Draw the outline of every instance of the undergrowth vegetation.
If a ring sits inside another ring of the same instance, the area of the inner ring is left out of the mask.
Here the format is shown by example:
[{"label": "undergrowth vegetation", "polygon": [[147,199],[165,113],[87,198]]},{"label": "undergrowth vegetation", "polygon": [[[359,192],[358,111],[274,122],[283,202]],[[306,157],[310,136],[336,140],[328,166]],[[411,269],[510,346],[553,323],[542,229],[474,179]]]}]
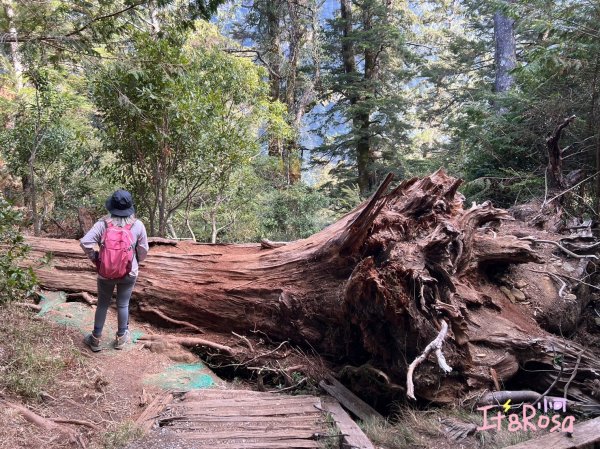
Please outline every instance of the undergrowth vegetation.
[{"label": "undergrowth vegetation", "polygon": [[35,284],[35,275],[31,269],[25,269],[18,266],[18,261],[26,255],[27,251],[27,247],[24,242],[24,238],[20,232],[18,226],[21,219],[20,213],[15,209],[0,195],[0,304],[21,298],[30,293]]},{"label": "undergrowth vegetation", "polygon": [[130,443],[142,437],[143,435],[143,429],[142,429],[132,421],[127,420],[117,424],[114,428],[110,429],[104,433],[103,440],[103,445],[104,449],[118,449],[126,447]]},{"label": "undergrowth vegetation", "polygon": [[[453,424],[468,427],[482,425],[482,415],[462,408],[419,410],[408,407],[402,407],[388,420],[373,420],[361,423],[361,428],[372,442],[377,446],[389,449],[405,449],[439,447],[462,447],[460,442],[467,447],[472,447],[473,439],[455,441],[448,436],[448,430]],[[505,427],[500,431],[485,431],[469,432],[475,439],[478,447],[489,449],[499,449],[519,443],[537,436],[530,432],[509,432]]]},{"label": "undergrowth vegetation", "polygon": [[82,360],[80,352],[70,344],[65,344],[60,340],[64,339],[59,329],[54,329],[44,322],[36,320],[30,313],[20,309],[13,305],[0,306],[0,315],[2,323],[0,330],[0,392],[19,395],[27,398],[39,400],[46,394],[51,394],[57,379],[64,370],[73,369],[81,364]]}]

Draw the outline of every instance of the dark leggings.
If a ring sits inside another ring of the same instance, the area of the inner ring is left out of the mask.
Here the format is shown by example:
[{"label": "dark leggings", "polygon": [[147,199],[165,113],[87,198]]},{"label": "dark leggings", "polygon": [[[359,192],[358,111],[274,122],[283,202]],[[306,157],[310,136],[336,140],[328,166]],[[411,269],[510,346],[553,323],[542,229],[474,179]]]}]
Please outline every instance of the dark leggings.
[{"label": "dark leggings", "polygon": [[94,328],[93,335],[100,338],[105,322],[108,308],[110,304],[115,286],[117,291],[118,332],[118,335],[123,335],[128,328],[129,314],[129,302],[137,277],[128,275],[123,278],[117,279],[109,279],[97,278],[98,301],[95,316]]}]

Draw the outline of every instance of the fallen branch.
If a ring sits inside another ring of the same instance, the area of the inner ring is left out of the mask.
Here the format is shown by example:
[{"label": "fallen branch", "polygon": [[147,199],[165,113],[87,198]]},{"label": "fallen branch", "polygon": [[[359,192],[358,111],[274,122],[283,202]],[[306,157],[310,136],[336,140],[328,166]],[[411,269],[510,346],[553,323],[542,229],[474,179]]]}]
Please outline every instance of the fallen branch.
[{"label": "fallen branch", "polygon": [[141,312],[151,312],[168,322],[186,327],[187,327],[196,331],[199,333],[204,334],[205,330],[201,328],[196,326],[193,324],[186,321],[182,321],[174,319],[168,316],[159,310],[154,308],[150,308],[146,307],[147,308],[141,308]]},{"label": "fallen branch", "polygon": [[255,352],[253,346],[247,337],[243,336],[232,331],[232,334],[237,337],[243,340],[246,344],[252,353],[254,353]]},{"label": "fallen branch", "polygon": [[540,240],[535,238],[531,236],[522,237],[518,240],[525,240],[530,241],[534,243],[542,243],[551,244],[556,246],[565,253],[571,257],[580,259],[587,258],[591,258],[598,259],[597,255],[579,255],[569,250],[556,241],[548,240]]},{"label": "fallen branch", "polygon": [[94,430],[99,431],[100,429],[97,425],[89,421],[75,419],[59,418],[53,418],[50,420],[56,423],[62,423],[79,425],[88,427]]},{"label": "fallen branch", "polygon": [[573,370],[570,377],[565,385],[563,392],[563,398],[566,400],[568,392],[568,389],[571,383],[574,379],[577,373],[581,360],[583,353],[585,349],[582,349],[579,353]]},{"label": "fallen branch", "polygon": [[207,340],[195,337],[164,336],[162,335],[144,335],[138,340],[143,341],[163,341],[166,343],[176,343],[186,347],[204,346],[216,349],[228,355],[233,355],[234,351],[232,348]]},{"label": "fallen branch", "polygon": [[97,305],[97,298],[95,298],[86,292],[82,291],[82,292],[72,293],[66,294],[66,302],[77,302],[81,301],[91,306]]},{"label": "fallen branch", "polygon": [[535,406],[541,399],[546,397],[555,386],[561,378],[564,370],[565,361],[564,360],[564,353],[561,361],[560,370],[558,374],[552,383],[547,389],[537,400],[532,403],[532,406]]},{"label": "fallen branch", "polygon": [[287,245],[288,243],[289,242],[279,241],[271,241],[267,239],[261,239],[261,248],[264,249],[272,249]]},{"label": "fallen branch", "polygon": [[17,302],[13,302],[12,304],[18,307],[26,308],[34,311],[38,311],[38,312],[42,310],[42,307],[39,305],[34,304],[30,303]]},{"label": "fallen branch", "polygon": [[551,198],[549,201],[545,202],[542,204],[542,208],[547,204],[551,203],[552,202],[556,199],[572,190],[594,177],[598,175],[600,172],[596,172],[578,183],[565,190]]},{"label": "fallen branch", "polygon": [[288,343],[289,342],[285,341],[281,343],[276,347],[276,348],[272,350],[262,354],[260,354],[244,362],[244,364],[248,364],[253,361],[257,360],[261,358],[266,357],[277,352],[284,344]]},{"label": "fallen branch", "polygon": [[434,350],[440,367],[444,372],[448,373],[452,371],[452,369],[446,362],[441,349],[443,342],[446,337],[448,329],[448,325],[446,321],[442,319],[442,328],[437,336],[425,349],[422,354],[418,357],[409,365],[407,373],[407,396],[411,399],[416,400],[414,393],[413,373],[417,366],[419,366],[428,356],[431,351]]},{"label": "fallen branch", "polygon": [[[537,392],[529,390],[518,390],[516,391],[506,390],[490,392],[483,395],[477,402],[478,406],[496,405],[500,406],[504,404],[509,400],[514,404],[524,403],[537,404],[544,396]],[[564,399],[554,396],[545,396],[549,400],[553,402],[562,402]],[[571,406],[572,402],[568,401],[569,406]]]},{"label": "fallen branch", "polygon": [[58,424],[52,420],[45,418],[30,410],[24,406],[19,404],[0,399],[0,403],[15,410],[22,415],[24,419],[37,426],[52,432],[56,432],[60,434],[71,443],[75,443],[84,448],[87,447],[80,436],[73,430],[65,426]]}]

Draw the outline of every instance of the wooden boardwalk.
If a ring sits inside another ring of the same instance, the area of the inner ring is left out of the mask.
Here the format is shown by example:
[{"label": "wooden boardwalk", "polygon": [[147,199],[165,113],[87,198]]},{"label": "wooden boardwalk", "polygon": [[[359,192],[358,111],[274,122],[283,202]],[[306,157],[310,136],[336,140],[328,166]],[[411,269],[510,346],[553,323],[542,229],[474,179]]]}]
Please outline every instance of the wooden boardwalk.
[{"label": "wooden boardwalk", "polygon": [[286,396],[280,394],[238,390],[202,389],[186,393],[179,399],[172,399],[158,418],[158,423],[162,431],[167,431],[182,442],[189,443],[189,447],[219,449],[270,449],[315,448],[322,447],[322,440],[327,437],[326,414],[322,411],[321,400],[316,396]]}]

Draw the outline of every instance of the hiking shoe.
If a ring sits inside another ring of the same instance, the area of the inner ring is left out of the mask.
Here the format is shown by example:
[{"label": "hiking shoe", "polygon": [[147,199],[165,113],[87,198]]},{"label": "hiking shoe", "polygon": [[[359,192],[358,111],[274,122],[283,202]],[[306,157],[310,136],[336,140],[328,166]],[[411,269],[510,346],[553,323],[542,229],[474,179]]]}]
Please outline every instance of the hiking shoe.
[{"label": "hiking shoe", "polygon": [[116,335],[114,344],[114,348],[117,349],[122,349],[130,340],[130,334],[129,330],[126,330],[124,334],[121,336]]},{"label": "hiking shoe", "polygon": [[84,339],[84,343],[88,346],[89,346],[92,351],[95,352],[101,351],[100,343],[101,341],[100,339],[96,337],[92,334],[87,334]]}]

